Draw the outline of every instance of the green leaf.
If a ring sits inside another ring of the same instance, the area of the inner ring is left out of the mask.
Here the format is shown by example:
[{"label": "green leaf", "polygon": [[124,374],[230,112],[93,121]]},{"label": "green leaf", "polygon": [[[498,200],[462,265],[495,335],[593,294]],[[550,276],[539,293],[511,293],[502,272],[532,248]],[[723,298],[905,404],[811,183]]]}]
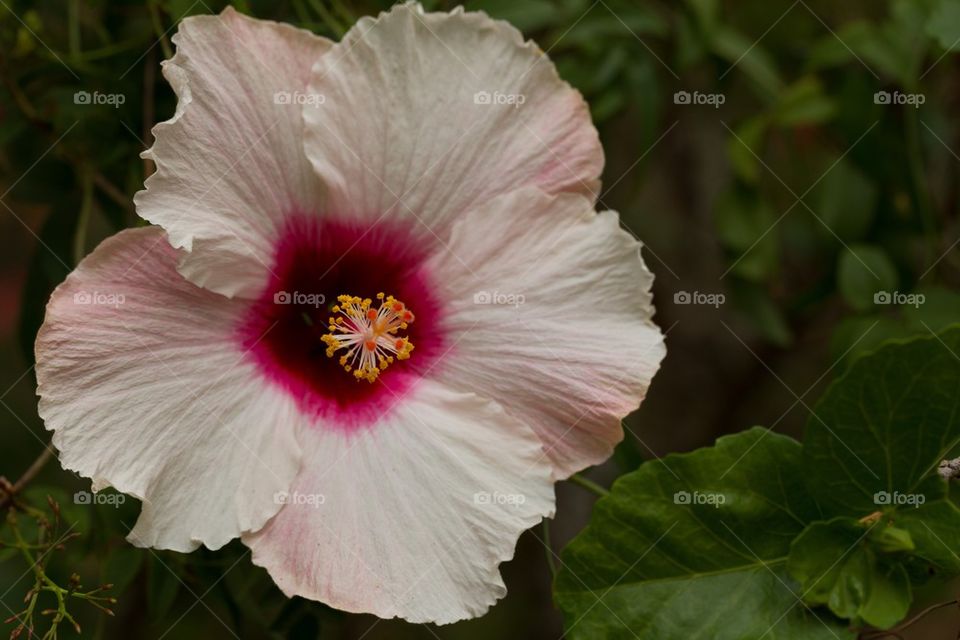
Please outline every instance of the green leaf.
[{"label": "green leaf", "polygon": [[719,0],[686,0],[687,5],[694,18],[696,25],[706,37],[712,36],[720,20],[720,5]]},{"label": "green leaf", "polygon": [[872,546],[882,553],[892,553],[906,551],[914,551],[915,545],[909,531],[895,526],[884,526],[871,529],[867,537]]},{"label": "green leaf", "polygon": [[742,72],[753,81],[756,86],[769,96],[776,96],[783,86],[776,65],[764,48],[752,39],[728,27],[720,27],[713,33],[712,51]]},{"label": "green leaf", "polygon": [[872,223],[878,200],[878,190],[872,180],[846,159],[839,159],[829,170],[814,192],[815,210],[826,226],[842,239],[847,241],[858,240],[864,236]]},{"label": "green leaf", "polygon": [[872,532],[883,524],[863,525],[850,518],[836,518],[827,522],[816,522],[806,529],[792,544],[788,564],[789,573],[800,582],[805,602],[817,605],[825,604],[838,616],[852,620],[856,625],[862,621],[885,630],[903,619],[909,609],[912,597],[906,572],[898,560],[880,555],[869,543]]},{"label": "green leaf", "polygon": [[960,517],[960,509],[950,500],[937,500],[912,509],[902,510],[897,516],[897,527],[909,532],[914,545],[914,555],[928,562],[933,572],[954,576],[960,573]]},{"label": "green leaf", "polygon": [[831,338],[830,349],[832,359],[839,361],[844,360],[848,362],[863,354],[873,351],[889,340],[896,339],[904,339],[916,335],[917,331],[906,327],[899,319],[886,315],[873,315],[846,318],[839,323]]},{"label": "green leaf", "polygon": [[868,576],[869,596],[861,607],[859,618],[880,629],[889,629],[901,621],[908,612],[913,598],[908,575],[904,566],[899,563],[879,563],[870,565],[871,572]]},{"label": "green leaf", "polygon": [[162,620],[170,610],[177,598],[182,582],[176,572],[176,568],[170,564],[169,554],[165,560],[155,553],[151,553],[148,564],[147,595],[147,602],[149,615],[152,620]]},{"label": "green leaf", "polygon": [[[561,33],[563,38],[557,42],[562,48],[595,46],[600,41],[610,43],[612,39],[621,39],[642,47],[635,39],[642,35],[665,35],[668,25],[658,14],[638,6],[633,6],[626,10],[592,12],[572,27],[565,27]],[[526,10],[526,4],[513,2],[514,5],[520,13]],[[644,47],[644,53],[648,53]]]},{"label": "green leaf", "polygon": [[922,47],[916,42],[915,25],[910,22],[915,19],[907,10],[901,10],[901,16],[894,16],[889,22],[879,25],[864,21],[853,21],[837,30],[836,34],[825,35],[821,41],[812,48],[809,63],[811,69],[842,64],[852,65],[869,73],[893,79],[905,86],[913,86],[917,54],[922,55]]},{"label": "green leaf", "polygon": [[784,312],[763,286],[747,282],[733,282],[730,287],[731,296],[737,310],[743,315],[754,331],[771,343],[783,347],[789,346],[793,340],[793,332],[786,319]]},{"label": "green leaf", "polygon": [[609,495],[597,501],[590,524],[562,551],[562,568],[555,582],[555,597],[566,621],[566,638],[579,639],[687,640],[695,635],[720,640],[766,637],[772,640],[853,638],[849,632],[831,619],[822,620],[797,604],[798,595],[784,568],[791,541],[813,520],[820,518],[820,510],[804,489],[799,444],[790,438],[757,428],[718,439],[716,446],[645,463],[636,471],[618,479]]},{"label": "green leaf", "polygon": [[212,7],[202,2],[195,2],[192,0],[167,0],[162,5],[170,20],[177,22],[188,16],[209,13],[217,13],[217,3],[211,3]]},{"label": "green leaf", "polygon": [[761,282],[776,274],[779,257],[778,236],[774,230],[776,216],[766,203],[754,195],[736,189],[725,194],[718,199],[715,212],[716,220],[721,241],[730,252],[735,263],[732,272],[750,281]]},{"label": "green leaf", "polygon": [[736,126],[735,135],[728,137],[727,146],[728,155],[738,176],[748,183],[756,183],[760,173],[760,165],[757,157],[762,151],[762,146],[768,125],[768,120],[761,115],[748,119]]},{"label": "green leaf", "polygon": [[838,289],[850,306],[861,311],[871,309],[878,300],[884,300],[883,295],[892,295],[897,285],[897,273],[894,265],[881,248],[864,245],[854,245],[846,248],[840,255],[838,269]]},{"label": "green leaf", "polygon": [[[875,352],[857,359],[843,376],[834,382],[814,408],[807,428],[803,446],[805,476],[818,500],[831,515],[864,516],[882,508],[909,512],[914,505],[929,504],[944,497],[947,485],[935,472],[942,458],[956,457],[960,433],[960,328],[954,328],[941,334],[887,344]],[[897,523],[909,531],[920,549],[917,530]]]},{"label": "green leaf", "polygon": [[954,291],[934,286],[919,288],[913,298],[914,304],[905,304],[901,306],[902,311],[908,325],[918,333],[934,332],[941,331],[960,320],[960,294]]},{"label": "green leaf", "polygon": [[554,26],[562,21],[564,15],[548,0],[529,0],[521,4],[508,0],[476,0],[467,4],[470,11],[480,10],[484,11],[494,18],[508,21],[517,28],[527,33],[548,27]]},{"label": "green leaf", "polygon": [[146,551],[124,543],[110,551],[101,569],[102,582],[114,585],[112,592],[116,594],[125,592],[126,588],[138,574],[142,566]]},{"label": "green leaf", "polygon": [[837,110],[835,102],[823,94],[823,86],[815,76],[806,76],[785,89],[781,94],[773,112],[773,120],[783,126],[791,126],[817,124],[823,123],[833,117]]},{"label": "green leaf", "polygon": [[960,49],[960,0],[939,0],[929,18],[926,24],[926,33],[935,40],[947,51],[955,51]]}]

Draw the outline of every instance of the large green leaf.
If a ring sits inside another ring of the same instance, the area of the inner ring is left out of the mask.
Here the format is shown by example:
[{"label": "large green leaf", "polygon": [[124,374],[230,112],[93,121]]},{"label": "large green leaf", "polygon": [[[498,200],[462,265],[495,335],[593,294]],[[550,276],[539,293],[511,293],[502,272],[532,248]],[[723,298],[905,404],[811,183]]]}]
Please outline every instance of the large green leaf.
[{"label": "large green leaf", "polygon": [[805,474],[813,492],[831,514],[861,517],[881,509],[909,507],[932,503],[944,497],[945,484],[936,474],[937,465],[943,458],[956,456],[960,437],[960,330],[956,327],[943,333],[889,344],[855,361],[843,377],[834,382],[814,408],[807,429],[803,446]]},{"label": "large green leaf", "polygon": [[763,637],[769,639],[832,639],[853,637],[834,620],[818,618],[800,603],[796,585],[786,574],[785,563],[791,542],[812,521],[822,516],[803,484],[800,445],[792,439],[758,428],[718,439],[716,446],[645,463],[636,471],[618,479],[609,496],[598,500],[590,525],[562,552],[562,567],[555,584],[555,598],[565,617],[568,639],[607,639],[678,640],[699,637],[723,640]]}]

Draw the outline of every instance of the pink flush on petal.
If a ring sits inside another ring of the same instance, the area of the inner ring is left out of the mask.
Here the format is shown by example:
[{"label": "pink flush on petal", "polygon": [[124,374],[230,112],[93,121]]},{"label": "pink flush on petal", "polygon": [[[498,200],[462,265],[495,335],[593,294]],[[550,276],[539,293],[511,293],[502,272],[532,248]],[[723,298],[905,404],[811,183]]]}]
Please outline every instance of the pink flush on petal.
[{"label": "pink flush on petal", "polygon": [[[443,353],[444,338],[441,326],[441,308],[425,264],[430,243],[396,221],[369,223],[296,213],[289,216],[276,241],[270,281],[259,298],[251,306],[239,332],[244,351],[254,360],[268,380],[292,394],[302,411],[316,418],[324,427],[351,431],[371,424],[403,398]],[[328,357],[324,338],[339,295],[348,295],[374,299],[383,291],[404,302],[417,317],[403,333],[416,348],[410,358],[390,364],[372,383],[345,372],[337,357]]]}]

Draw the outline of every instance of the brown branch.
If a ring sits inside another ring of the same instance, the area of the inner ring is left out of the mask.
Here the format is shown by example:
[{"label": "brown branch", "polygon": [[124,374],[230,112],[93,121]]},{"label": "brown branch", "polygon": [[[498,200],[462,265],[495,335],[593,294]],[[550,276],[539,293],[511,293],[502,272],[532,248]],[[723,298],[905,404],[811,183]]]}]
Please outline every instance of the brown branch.
[{"label": "brown branch", "polygon": [[92,178],[94,183],[103,193],[129,213],[135,213],[135,208],[130,197],[121,190],[98,171],[93,171]]},{"label": "brown branch", "polygon": [[0,476],[0,491],[7,494],[0,499],[0,508],[6,507],[12,500],[15,495],[22,491],[25,487],[40,471],[53,456],[54,452],[52,446],[48,444],[43,451],[20,477],[17,481],[11,484],[4,478]]}]

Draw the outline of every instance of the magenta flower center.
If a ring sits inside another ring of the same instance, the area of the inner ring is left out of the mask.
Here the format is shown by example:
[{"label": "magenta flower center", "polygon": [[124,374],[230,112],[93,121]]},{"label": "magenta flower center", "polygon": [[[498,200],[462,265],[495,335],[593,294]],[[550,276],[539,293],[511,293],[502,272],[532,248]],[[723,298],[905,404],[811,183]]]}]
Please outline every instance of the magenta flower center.
[{"label": "magenta flower center", "polygon": [[276,242],[270,279],[259,298],[252,303],[239,333],[244,349],[269,381],[293,396],[301,410],[325,427],[352,430],[375,422],[410,391],[421,377],[435,365],[444,348],[440,305],[435,296],[436,289],[424,265],[431,244],[400,223],[363,223],[296,214],[289,217]]}]

